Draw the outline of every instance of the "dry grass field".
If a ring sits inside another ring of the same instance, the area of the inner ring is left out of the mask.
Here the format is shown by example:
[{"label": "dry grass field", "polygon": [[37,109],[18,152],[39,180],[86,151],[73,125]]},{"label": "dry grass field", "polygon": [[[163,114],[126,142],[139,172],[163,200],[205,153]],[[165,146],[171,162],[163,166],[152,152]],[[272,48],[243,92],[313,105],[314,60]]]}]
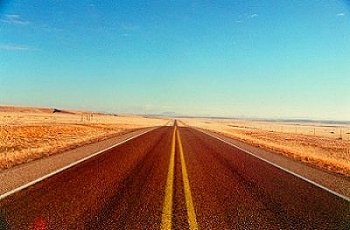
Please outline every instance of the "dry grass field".
[{"label": "dry grass field", "polygon": [[220,133],[226,136],[243,141],[252,145],[276,152],[306,163],[334,172],[350,177],[350,125],[341,125],[314,123],[282,122],[252,121],[221,119],[213,119],[188,118],[180,120],[188,125],[205,129]]},{"label": "dry grass field", "polygon": [[136,129],[153,126],[158,126],[166,124],[169,120],[158,118],[151,118],[139,116],[120,116],[92,113],[87,113],[76,111],[65,111],[50,109],[0,106],[0,170],[4,169],[26,162],[71,149],[82,145],[125,133]]}]

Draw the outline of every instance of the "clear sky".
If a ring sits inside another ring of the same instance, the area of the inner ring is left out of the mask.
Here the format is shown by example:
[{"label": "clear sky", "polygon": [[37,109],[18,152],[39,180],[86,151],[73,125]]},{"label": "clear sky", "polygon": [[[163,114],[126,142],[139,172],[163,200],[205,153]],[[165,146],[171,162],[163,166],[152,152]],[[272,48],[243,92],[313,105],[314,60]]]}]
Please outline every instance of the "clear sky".
[{"label": "clear sky", "polygon": [[202,115],[261,118],[304,118],[350,120],[350,3],[346,1],[301,0],[297,1],[164,1],[118,1],[42,0],[20,1],[12,0],[0,2],[0,104],[39,106],[127,113],[152,113],[173,112],[184,115]]}]

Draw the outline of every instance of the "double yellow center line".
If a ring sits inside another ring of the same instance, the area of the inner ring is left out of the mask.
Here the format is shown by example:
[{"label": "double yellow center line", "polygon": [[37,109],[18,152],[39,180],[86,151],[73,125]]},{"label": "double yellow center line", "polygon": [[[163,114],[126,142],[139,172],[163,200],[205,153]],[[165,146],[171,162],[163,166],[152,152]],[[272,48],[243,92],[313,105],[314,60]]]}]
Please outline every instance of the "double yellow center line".
[{"label": "double yellow center line", "polygon": [[163,207],[162,216],[161,228],[162,230],[171,229],[172,212],[173,200],[173,190],[174,172],[175,154],[175,150],[176,134],[175,136],[176,130],[176,126],[175,126],[172,137],[171,150],[170,160],[169,164],[168,173],[166,184],[165,195]]},{"label": "double yellow center line", "polygon": [[194,207],[190,189],[190,186],[187,171],[186,164],[183,151],[183,148],[179,132],[175,125],[172,137],[171,150],[170,159],[167,178],[165,192],[164,204],[163,206],[161,228],[163,230],[170,230],[172,227],[172,217],[173,195],[174,176],[175,156],[175,147],[176,139],[177,137],[180,155],[182,175],[185,197],[186,205],[188,220],[189,227],[191,230],[198,229]]}]

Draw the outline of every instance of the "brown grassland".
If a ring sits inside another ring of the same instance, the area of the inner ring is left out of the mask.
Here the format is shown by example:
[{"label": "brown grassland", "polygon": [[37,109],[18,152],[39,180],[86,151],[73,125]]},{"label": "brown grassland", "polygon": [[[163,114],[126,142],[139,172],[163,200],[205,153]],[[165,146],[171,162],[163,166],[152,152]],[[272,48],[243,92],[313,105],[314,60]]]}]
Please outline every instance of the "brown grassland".
[{"label": "brown grassland", "polygon": [[0,170],[12,167],[16,165],[75,148],[85,144],[102,140],[138,129],[147,127],[165,125],[169,120],[164,119],[139,116],[121,116],[93,113],[87,113],[76,111],[65,111],[50,109],[19,107],[0,106]]},{"label": "brown grassland", "polygon": [[[65,111],[43,108],[16,107],[0,106],[0,170],[12,167],[16,165],[75,148],[82,145],[102,140],[138,129],[147,127],[164,125],[170,121],[169,119],[152,117],[134,116],[121,116],[75,111]],[[245,142],[254,146],[269,150],[330,171],[350,177],[350,125],[336,125],[332,124],[272,122],[225,119],[181,118],[181,121],[188,125],[205,129]]]},{"label": "brown grassland", "polygon": [[300,123],[252,121],[227,119],[215,119],[188,118],[180,120],[187,125],[197,127],[216,132],[235,139],[245,142],[254,146],[275,152],[323,169],[350,177],[350,125],[344,125],[325,124],[309,123]]}]

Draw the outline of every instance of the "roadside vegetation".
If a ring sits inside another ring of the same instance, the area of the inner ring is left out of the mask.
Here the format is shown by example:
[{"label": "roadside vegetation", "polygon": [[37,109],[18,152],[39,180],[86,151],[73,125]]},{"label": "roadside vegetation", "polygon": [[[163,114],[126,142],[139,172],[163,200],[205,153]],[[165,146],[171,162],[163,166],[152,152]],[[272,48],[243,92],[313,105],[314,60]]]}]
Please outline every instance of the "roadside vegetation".
[{"label": "roadside vegetation", "polygon": [[240,120],[218,119],[189,119],[180,119],[187,125],[194,126],[215,132],[245,142],[249,144],[287,156],[299,161],[336,173],[350,177],[350,125],[344,125],[325,124],[315,123],[295,123],[247,121]]},{"label": "roadside vegetation", "polygon": [[8,168],[30,161],[72,149],[93,142],[99,141],[129,132],[138,129],[153,126],[164,125],[168,120],[157,118],[148,118],[140,116],[121,116],[73,111],[65,111],[54,109],[22,108],[13,107],[0,107],[0,170]]}]

